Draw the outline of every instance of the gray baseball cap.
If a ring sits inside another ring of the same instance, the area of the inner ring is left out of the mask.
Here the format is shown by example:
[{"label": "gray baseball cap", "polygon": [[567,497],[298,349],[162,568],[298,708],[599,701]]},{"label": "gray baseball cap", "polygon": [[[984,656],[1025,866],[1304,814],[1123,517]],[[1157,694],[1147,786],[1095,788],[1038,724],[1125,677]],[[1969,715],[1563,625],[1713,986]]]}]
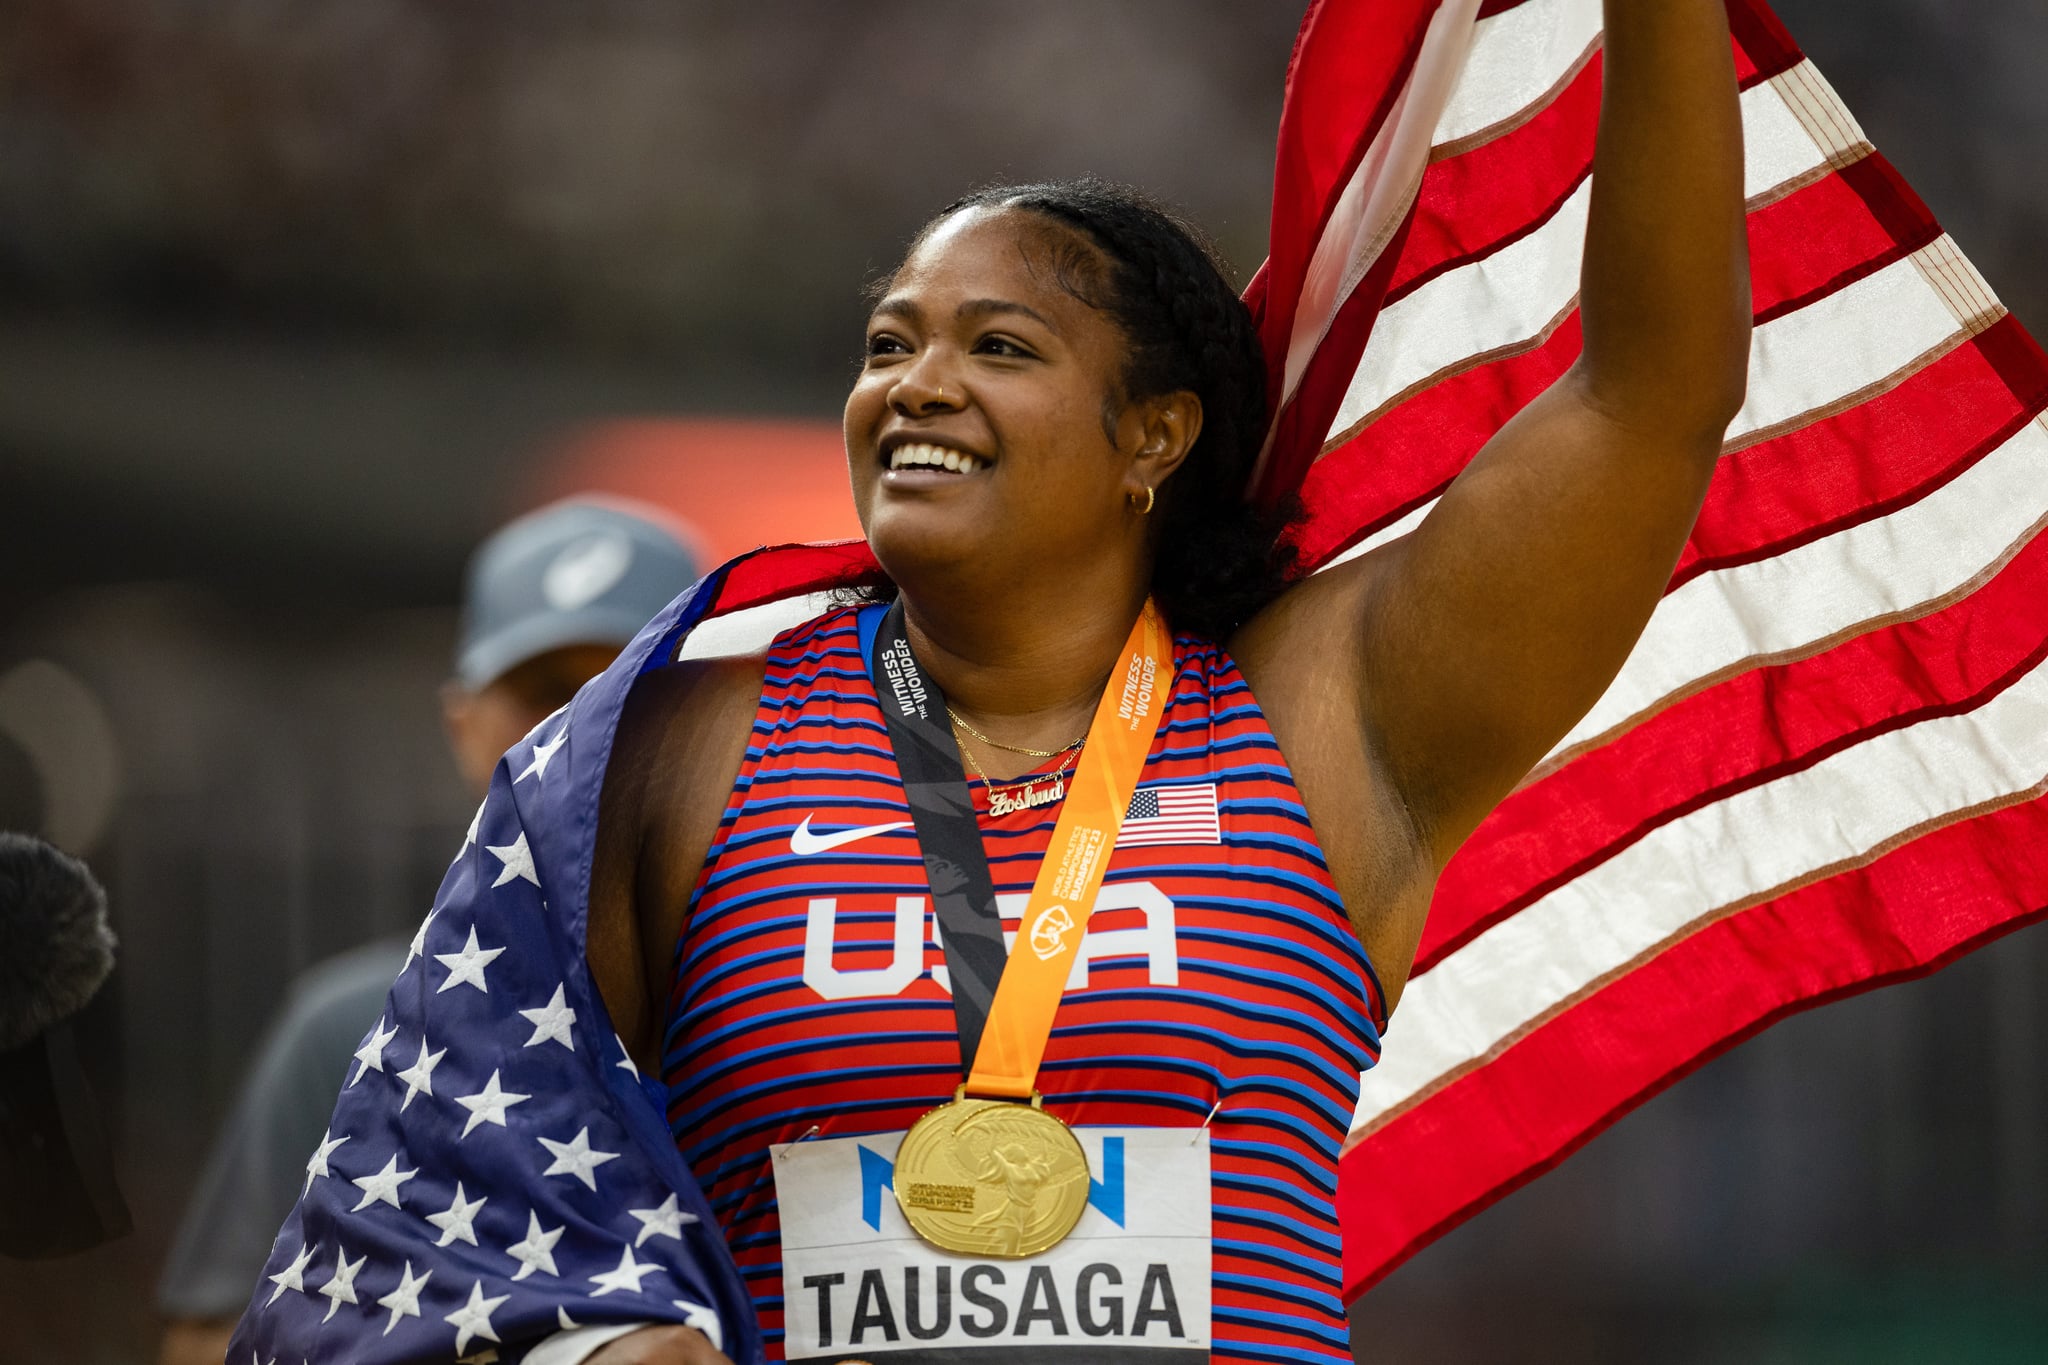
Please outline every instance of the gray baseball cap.
[{"label": "gray baseball cap", "polygon": [[456,661],[456,680],[470,689],[483,687],[518,665],[557,648],[581,644],[621,646],[700,574],[695,559],[660,513],[621,502],[576,499],[552,504],[513,520],[482,543],[469,560]]}]

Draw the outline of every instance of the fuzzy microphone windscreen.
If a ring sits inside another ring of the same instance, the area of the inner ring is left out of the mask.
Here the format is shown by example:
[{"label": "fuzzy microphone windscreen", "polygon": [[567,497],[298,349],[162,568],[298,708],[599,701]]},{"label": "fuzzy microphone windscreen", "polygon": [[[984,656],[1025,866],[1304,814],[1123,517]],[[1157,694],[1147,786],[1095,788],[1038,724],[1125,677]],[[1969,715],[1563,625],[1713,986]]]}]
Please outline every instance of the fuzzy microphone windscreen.
[{"label": "fuzzy microphone windscreen", "polygon": [[107,922],[105,893],[84,864],[34,837],[0,832],[0,1053],[16,1048],[84,1007],[114,967],[115,938]]}]

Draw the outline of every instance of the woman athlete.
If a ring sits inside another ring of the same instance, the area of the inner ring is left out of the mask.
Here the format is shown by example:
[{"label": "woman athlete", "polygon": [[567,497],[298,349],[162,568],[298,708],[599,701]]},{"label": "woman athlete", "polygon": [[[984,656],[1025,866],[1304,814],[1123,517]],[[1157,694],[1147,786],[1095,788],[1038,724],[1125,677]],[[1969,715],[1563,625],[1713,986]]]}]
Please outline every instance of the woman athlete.
[{"label": "woman athlete", "polygon": [[[1232,985],[1191,960],[1262,940],[1261,920],[1311,925],[1331,890],[1377,981],[1330,953],[1334,977],[1359,983],[1346,1007],[1285,1006],[1307,1051],[1369,1052],[1411,966],[1438,871],[1475,826],[1595,701],[1619,669],[1672,572],[1745,389],[1750,317],[1736,85],[1721,0],[1607,0],[1604,98],[1582,284],[1583,356],[1491,440],[1412,535],[1289,586],[1275,568],[1273,536],[1240,501],[1264,428],[1262,367],[1250,317],[1210,258],[1180,227],[1133,196],[1090,184],[983,191],[931,221],[878,295],[844,425],[853,492],[868,542],[899,593],[912,653],[952,710],[998,890],[1028,887],[1059,802],[989,814],[988,792],[1066,772],[1148,595],[1175,631],[1173,696],[1142,781],[1204,767],[1218,785],[1223,833],[1203,850],[1118,850],[1107,883],[1135,867],[1179,904],[1179,983],[1105,967],[1065,999],[1046,1059],[1046,1105],[1073,1124],[1146,1122],[1193,1128],[1215,1094],[1214,1360],[1346,1359],[1328,1212],[1258,1219],[1248,1191],[1290,1178],[1256,1153],[1294,1146],[1305,1189],[1332,1175],[1351,1096],[1298,1105],[1323,1125],[1311,1139],[1258,1095],[1257,1067],[1212,1039],[1231,1032]],[[833,782],[878,784],[898,796],[819,824],[868,829],[876,877],[922,876],[850,607],[785,635],[766,657],[686,662],[648,674],[630,698],[604,792],[588,934],[589,963],[623,1038],[645,1071],[668,1079],[679,1140],[719,1213],[766,1321],[805,1291],[781,1281],[769,1144],[895,1130],[949,1097],[959,1078],[950,1006],[929,976],[896,992],[887,1015],[840,1013],[796,974],[735,991],[734,941],[768,949],[776,880],[763,839],[741,847],[771,779],[831,800]],[[657,1326],[616,1339],[590,1359],[603,1363],[724,1360],[691,1329]],[[771,1005],[819,1009],[817,1054],[724,1047]],[[1173,1042],[1141,1014],[1147,999],[1201,1021],[1212,1040]],[[850,1113],[838,1072],[872,1064],[871,1104]],[[755,1123],[734,1074],[778,1095],[773,1123]],[[1307,820],[1285,839],[1237,810]],[[844,901],[859,889],[858,844],[846,848]],[[1288,974],[1247,947],[1250,981]],[[1243,896],[1209,896],[1200,877],[1235,878]],[[750,901],[731,888],[750,876],[767,889]],[[722,941],[694,916],[734,927]]]}]

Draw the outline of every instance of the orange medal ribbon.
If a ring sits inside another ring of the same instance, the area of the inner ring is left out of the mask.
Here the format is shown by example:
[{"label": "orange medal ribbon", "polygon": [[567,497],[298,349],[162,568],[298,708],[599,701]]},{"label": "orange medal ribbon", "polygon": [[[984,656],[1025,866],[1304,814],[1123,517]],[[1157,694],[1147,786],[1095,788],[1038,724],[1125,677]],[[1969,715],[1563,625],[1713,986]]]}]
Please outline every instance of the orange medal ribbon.
[{"label": "orange medal ribbon", "polygon": [[1084,750],[1001,976],[964,1091],[967,1096],[1029,1100],[1062,996],[1122,824],[1165,709],[1171,678],[1171,641],[1156,606],[1148,598],[1131,632],[1088,731]]}]

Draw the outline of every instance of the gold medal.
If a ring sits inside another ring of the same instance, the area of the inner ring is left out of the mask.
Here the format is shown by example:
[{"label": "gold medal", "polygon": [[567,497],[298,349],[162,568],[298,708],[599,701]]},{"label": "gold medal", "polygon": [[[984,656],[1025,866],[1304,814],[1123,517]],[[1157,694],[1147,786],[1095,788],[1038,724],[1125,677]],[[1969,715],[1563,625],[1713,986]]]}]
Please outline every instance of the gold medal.
[{"label": "gold medal", "polygon": [[1035,1092],[1030,1102],[968,1098],[963,1085],[952,1101],[927,1113],[909,1130],[896,1157],[892,1186],[906,1219],[923,1239],[944,1250],[963,1255],[1012,1258],[1034,1256],[1060,1242],[1080,1219],[1090,1192],[1090,1175],[1084,1151],[1066,1123],[1043,1109]]}]

